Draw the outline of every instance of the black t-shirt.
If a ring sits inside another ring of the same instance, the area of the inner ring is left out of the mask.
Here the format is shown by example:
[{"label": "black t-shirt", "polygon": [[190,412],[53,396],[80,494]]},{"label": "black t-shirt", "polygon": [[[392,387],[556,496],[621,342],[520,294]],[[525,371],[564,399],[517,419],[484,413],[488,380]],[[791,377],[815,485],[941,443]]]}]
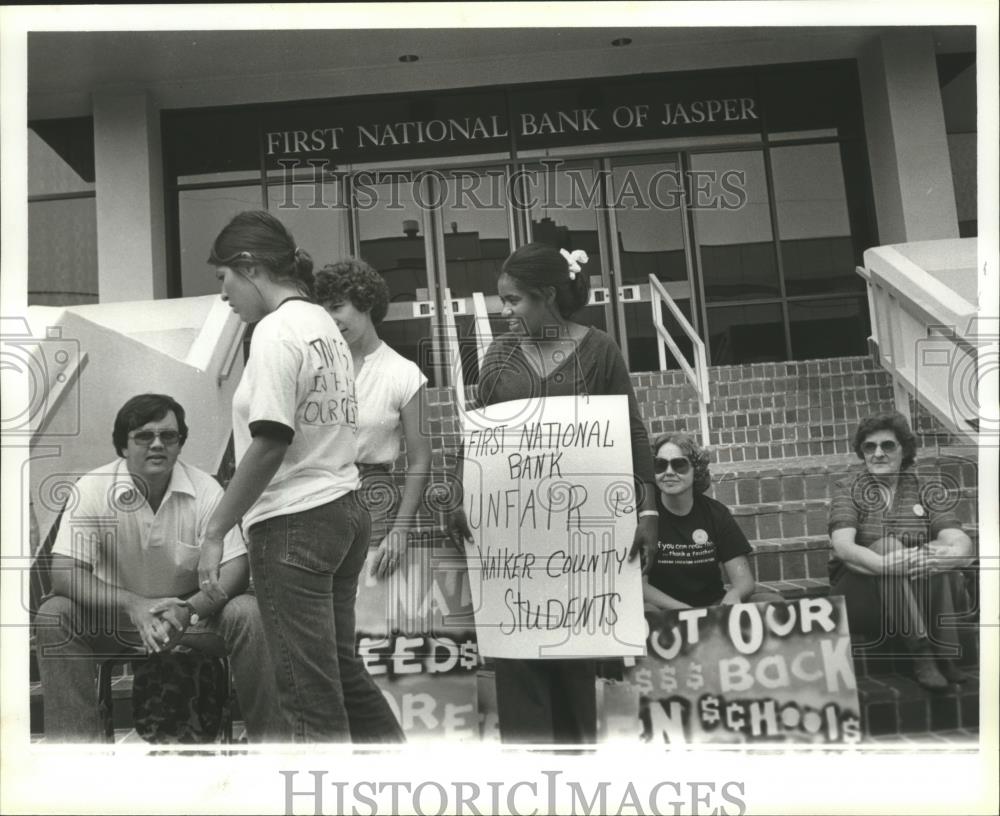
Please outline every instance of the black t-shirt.
[{"label": "black t-shirt", "polygon": [[674,598],[695,607],[703,607],[718,603],[726,593],[719,564],[753,551],[750,544],[725,505],[707,496],[696,493],[691,511],[685,516],[674,515],[664,507],[658,493],[659,526],[657,556],[648,576],[651,585]]}]

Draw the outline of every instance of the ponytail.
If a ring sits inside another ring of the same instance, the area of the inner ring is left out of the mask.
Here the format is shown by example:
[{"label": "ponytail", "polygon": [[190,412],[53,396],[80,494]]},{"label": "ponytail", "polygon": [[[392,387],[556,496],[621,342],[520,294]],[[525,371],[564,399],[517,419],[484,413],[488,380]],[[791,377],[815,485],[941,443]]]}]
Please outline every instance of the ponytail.
[{"label": "ponytail", "polygon": [[308,253],[297,246],[292,235],[282,222],[266,211],[247,211],[237,214],[220,233],[213,244],[208,263],[216,267],[222,266],[255,265],[264,267],[274,282],[292,281],[305,297],[312,298],[314,281],[312,258]]},{"label": "ponytail", "polygon": [[300,288],[308,298],[312,299],[314,294],[315,280],[313,271],[314,265],[311,256],[303,249],[296,247],[293,254],[292,274]]}]

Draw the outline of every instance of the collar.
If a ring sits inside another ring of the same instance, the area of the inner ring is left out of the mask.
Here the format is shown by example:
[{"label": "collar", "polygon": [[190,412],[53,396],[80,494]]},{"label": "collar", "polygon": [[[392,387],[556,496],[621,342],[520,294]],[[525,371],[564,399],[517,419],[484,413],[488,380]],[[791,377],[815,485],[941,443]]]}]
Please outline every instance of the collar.
[{"label": "collar", "polygon": [[[171,477],[164,495],[164,502],[171,493],[183,493],[192,497],[197,496],[186,465],[178,457],[171,472]],[[120,459],[118,466],[120,471],[124,471],[124,475],[137,491],[141,495],[131,473],[126,466],[125,459]]]},{"label": "collar", "polygon": [[310,299],[303,296],[290,296],[280,301],[275,310],[275,311],[285,304],[289,302],[296,301],[303,301],[309,303],[315,303]]}]

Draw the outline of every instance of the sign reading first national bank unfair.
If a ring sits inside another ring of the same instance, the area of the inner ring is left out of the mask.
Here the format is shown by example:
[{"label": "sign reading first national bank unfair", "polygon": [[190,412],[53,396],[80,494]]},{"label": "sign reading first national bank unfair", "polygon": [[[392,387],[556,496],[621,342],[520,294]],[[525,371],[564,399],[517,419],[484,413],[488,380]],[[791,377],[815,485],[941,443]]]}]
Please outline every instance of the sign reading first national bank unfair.
[{"label": "sign reading first national bank unfair", "polygon": [[606,80],[554,86],[427,94],[404,98],[397,97],[312,103],[268,112],[263,123],[262,149],[269,168],[318,165],[325,160],[335,165],[347,162],[499,153],[566,146],[708,134],[759,133],[763,122],[754,85],[731,75],[726,78],[671,80]]}]

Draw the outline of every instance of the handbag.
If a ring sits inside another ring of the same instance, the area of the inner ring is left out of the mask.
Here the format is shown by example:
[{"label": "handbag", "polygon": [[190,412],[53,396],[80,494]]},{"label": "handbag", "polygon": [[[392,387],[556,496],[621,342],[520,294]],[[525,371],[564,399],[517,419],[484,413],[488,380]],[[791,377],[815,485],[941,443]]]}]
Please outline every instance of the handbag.
[{"label": "handbag", "polygon": [[132,711],[134,728],[141,738],[150,743],[163,744],[176,743],[187,744],[216,742],[229,716],[230,692],[227,660],[193,651],[174,651],[151,655],[141,660],[133,661]]}]

